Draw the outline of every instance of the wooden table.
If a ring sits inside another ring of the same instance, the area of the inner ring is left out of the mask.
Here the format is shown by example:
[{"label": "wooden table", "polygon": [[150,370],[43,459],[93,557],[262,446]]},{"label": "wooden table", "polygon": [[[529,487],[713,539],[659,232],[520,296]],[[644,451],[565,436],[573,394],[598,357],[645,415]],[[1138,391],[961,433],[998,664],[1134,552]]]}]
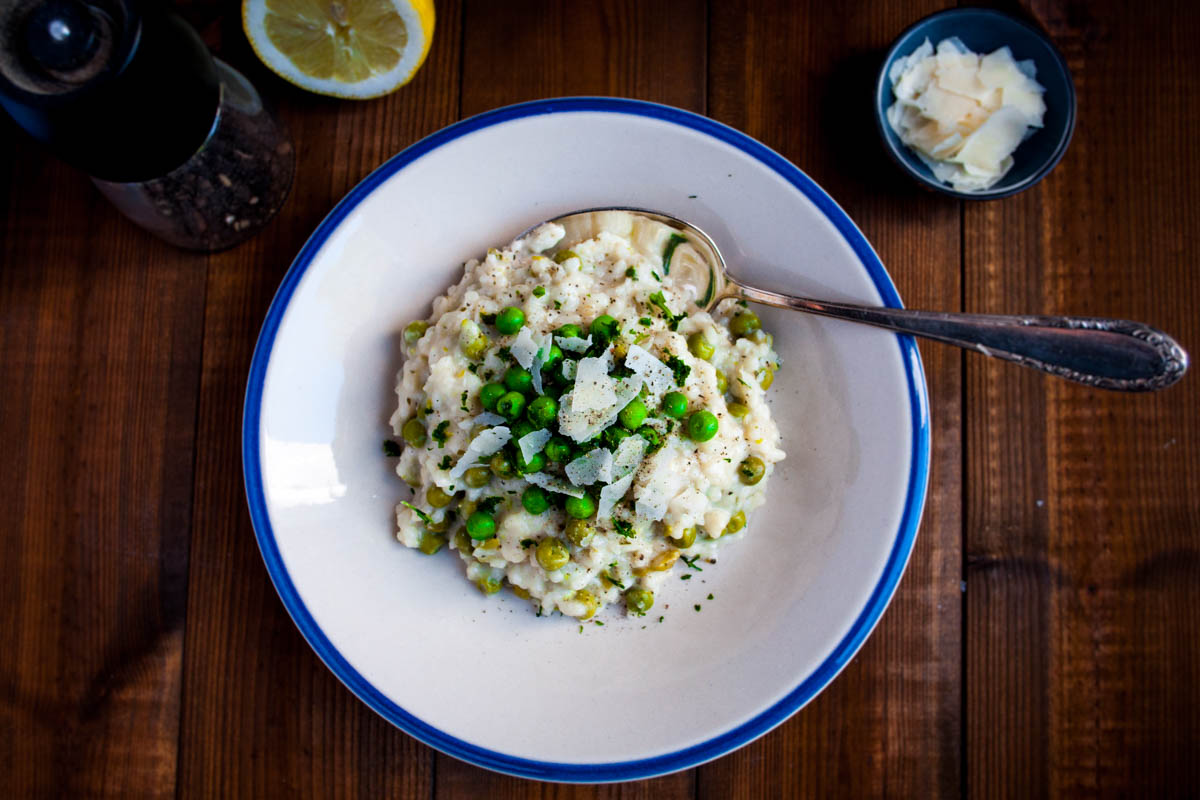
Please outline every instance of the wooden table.
[{"label": "wooden table", "polygon": [[284,212],[252,242],[210,257],[173,250],[123,220],[87,181],[4,123],[0,175],[0,377],[4,391],[0,421],[0,781],[7,796],[484,797],[893,797],[1196,796],[1200,765],[1200,376],[1159,394],[1132,396],[1095,391],[945,347],[922,345],[934,423],[930,490],[916,550],[892,606],[853,663],[811,704],[765,738],[698,770],[616,787],[553,787],[495,775],[438,754],[388,725],[342,687],[298,635],[268,580],[249,523],[242,489],[239,432],[245,377],[258,329],[276,286],[307,235],[341,196],[389,155],[455,120],[508,103],[558,95],[619,95],[663,102],[706,114],[763,140],[817,179],[864,229],[911,306],[989,312],[1082,313],[1150,320],[1200,354],[1200,138],[1200,14],[1190,2],[1040,2],[1009,8],[1045,26],[1069,60],[1079,93],[1079,124],[1064,162],[1038,187],[1005,201],[965,204],[917,190],[887,163],[869,119],[868,92],[883,49],[905,25],[943,6],[933,1],[705,3],[701,0],[582,2],[439,2],[435,46],[415,82],[389,97],[363,104],[318,98],[281,83],[257,63],[241,34],[236,2],[192,0],[181,6],[215,50],[250,76],[279,110],[298,148],[300,172]]}]

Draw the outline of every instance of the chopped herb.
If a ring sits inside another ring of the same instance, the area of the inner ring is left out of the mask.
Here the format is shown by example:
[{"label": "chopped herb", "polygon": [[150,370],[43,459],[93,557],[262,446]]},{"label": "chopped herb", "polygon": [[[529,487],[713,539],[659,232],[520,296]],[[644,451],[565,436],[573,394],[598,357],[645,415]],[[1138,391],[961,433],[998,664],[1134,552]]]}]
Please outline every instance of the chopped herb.
[{"label": "chopped herb", "polygon": [[[582,634],[584,626],[581,623],[579,626],[579,634]],[[540,617],[540,613],[539,611],[539,615]]]},{"label": "chopped herb", "polygon": [[511,349],[507,347],[501,347],[497,352],[498,356],[502,359],[507,360],[512,360]]},{"label": "chopped herb", "polygon": [[658,622],[661,623],[662,623],[665,617],[663,616],[661,616],[658,618]]},{"label": "chopped herb", "polygon": [[520,543],[523,548],[528,548],[532,546],[536,543],[534,539],[523,539]]},{"label": "chopped herb", "polygon": [[676,356],[672,354],[668,354],[669,356],[665,363],[672,370],[677,387],[683,387],[685,382],[691,371],[691,367]]},{"label": "chopped herb", "polygon": [[490,325],[494,325],[497,318],[497,314],[493,313],[486,313],[481,315],[480,320],[485,323]]},{"label": "chopped herb", "polygon": [[460,396],[460,407],[462,411],[469,413],[470,410],[467,404],[468,391],[463,391]]},{"label": "chopped herb", "polygon": [[749,387],[750,384],[739,377],[736,378],[738,382],[743,385]]},{"label": "chopped herb", "polygon": [[480,500],[477,504],[477,510],[488,515],[494,514],[496,508],[505,498],[498,496],[492,496]]},{"label": "chopped herb", "polygon": [[731,463],[731,459],[729,458],[724,458],[724,459],[727,463]]},{"label": "chopped herb", "polygon": [[677,329],[679,321],[685,319],[687,315],[683,313],[677,315],[671,312],[666,302],[665,297],[662,291],[658,291],[649,296],[648,301],[662,312],[663,317],[667,322],[669,329],[673,331]]},{"label": "chopped herb", "polygon": [[446,432],[450,424],[448,420],[444,420],[435,427],[431,437],[438,443],[438,447],[441,448],[445,445],[447,438],[447,434]]},{"label": "chopped herb", "polygon": [[714,595],[711,593],[710,592],[707,596],[708,601],[709,600],[713,600],[714,599]]},{"label": "chopped herb", "polygon": [[651,274],[655,279],[655,280],[661,283],[662,282],[662,278],[656,272],[652,271],[651,270]]},{"label": "chopped herb", "polygon": [[555,309],[561,309],[562,305],[560,301],[556,300],[553,303]]},{"label": "chopped herb", "polygon": [[694,608],[696,612],[700,612],[701,610],[701,606],[700,604],[696,604],[695,603]]},{"label": "chopped herb", "polygon": [[748,303],[744,300],[740,300],[740,299],[736,301],[736,304],[743,308],[748,308]]},{"label": "chopped herb", "polygon": [[469,372],[473,374],[477,374],[478,367],[479,365],[475,363],[470,363],[467,368]]},{"label": "chopped herb", "polygon": [[402,451],[400,445],[393,440],[384,440],[382,446],[383,451],[386,456],[395,458],[400,456]]},{"label": "chopped herb", "polygon": [[[624,584],[612,575],[606,572],[602,575],[613,584],[622,590],[625,589]],[[615,572],[617,568],[616,561],[610,563],[609,570]]]},{"label": "chopped herb", "polygon": [[447,470],[451,468],[451,457],[448,455],[444,455],[440,462],[439,467],[444,470]]},{"label": "chopped herb", "polygon": [[704,570],[695,564],[699,560],[700,556],[696,555],[689,559],[685,556],[681,556],[681,560],[685,562],[689,568],[702,572]]},{"label": "chopped herb", "polygon": [[546,290],[544,286],[537,286],[533,291],[533,295],[536,297],[542,297],[546,294]]},{"label": "chopped herb", "polygon": [[688,195],[688,199],[695,199],[699,196],[698,195],[692,194],[693,195]]},{"label": "chopped herb", "polygon": [[626,277],[636,280],[638,279],[637,273],[635,268],[631,266],[626,269],[625,274]]},{"label": "chopped herb", "polygon": [[690,573],[686,573],[680,576],[681,581],[682,580],[689,580],[693,577]]},{"label": "chopped herb", "polygon": [[635,337],[634,342],[635,344],[639,344],[649,338],[649,334],[645,333],[640,333]]},{"label": "chopped herb", "polygon": [[405,506],[414,512],[422,522],[429,524],[433,522],[432,518],[427,514],[414,505],[406,501],[401,501],[401,505]]},{"label": "chopped herb", "polygon": [[594,623],[597,626],[604,626],[603,622],[599,620],[595,620]]},{"label": "chopped herb", "polygon": [[649,317],[643,317],[639,319],[639,324],[643,326],[650,326],[653,324],[653,320]]},{"label": "chopped herb", "polygon": [[672,256],[675,250],[679,244],[686,242],[686,238],[682,235],[677,233],[671,235],[665,246],[663,254],[663,263],[664,273],[669,275]]},{"label": "chopped herb", "polygon": [[613,520],[613,525],[616,533],[624,537],[632,537],[634,534],[631,523],[621,520]]}]

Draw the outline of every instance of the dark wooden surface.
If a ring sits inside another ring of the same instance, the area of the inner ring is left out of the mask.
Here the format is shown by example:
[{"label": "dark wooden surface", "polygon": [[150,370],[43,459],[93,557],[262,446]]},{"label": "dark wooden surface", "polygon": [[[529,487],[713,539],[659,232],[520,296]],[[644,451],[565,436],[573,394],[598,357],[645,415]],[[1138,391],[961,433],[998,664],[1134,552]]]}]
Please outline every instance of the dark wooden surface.
[{"label": "dark wooden surface", "polygon": [[411,85],[381,100],[352,104],[306,95],[258,66],[241,33],[236,3],[190,0],[179,5],[218,53],[248,74],[277,108],[299,150],[299,178],[281,215],[251,243],[211,257],[175,251],[124,221],[83,178],[0,121],[0,521],[0,782],[7,797],[699,797],[1192,797],[1200,784],[1200,380],[1194,374],[1167,392],[1139,397],[1100,393],[947,348],[923,346],[933,421],[932,478],[918,544],[894,602],[858,656],[816,701],[763,739],[703,767],[653,781],[606,787],[565,787],[500,777],[436,753],[383,722],[348,693],[306,647],[271,587],[253,541],[241,484],[239,430],[245,376],[258,328],[278,282],[309,232],[348,189],[392,153],[463,116],[520,100],[567,94],[621,95],[664,102],[704,113],[757,137],[805,169],[851,214],[883,257],[909,306],[1000,312],[1082,313],[1147,319],[1200,352],[1200,144],[1200,13],[1191,3],[1049,2],[998,5],[1043,25],[1068,57],[1079,92],[1079,128],[1063,163],[1039,186],[1010,200],[968,205],[918,191],[891,169],[875,140],[866,100],[883,47],[907,24],[945,4],[926,0],[867,2],[441,2],[431,57]]}]

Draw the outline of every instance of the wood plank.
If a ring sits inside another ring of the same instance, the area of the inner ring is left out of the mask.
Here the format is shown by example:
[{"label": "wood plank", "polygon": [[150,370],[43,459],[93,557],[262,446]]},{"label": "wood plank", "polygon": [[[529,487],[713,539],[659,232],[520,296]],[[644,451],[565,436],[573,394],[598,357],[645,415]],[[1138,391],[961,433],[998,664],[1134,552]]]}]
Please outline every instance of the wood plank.
[{"label": "wood plank", "polygon": [[[968,361],[966,727],[967,791],[978,797],[1107,796],[1188,797],[1200,779],[1200,696],[1194,680],[1200,660],[1200,502],[1194,489],[1200,481],[1200,389],[1193,375],[1165,393],[1139,396],[1104,393],[977,358]],[[966,207],[965,290],[969,310],[1089,314],[1144,319],[1175,334],[1193,353],[1200,338],[1200,288],[1189,249],[1199,232],[1200,171],[1190,130],[1200,115],[1194,76],[1200,67],[1200,19],[1186,3],[1084,5],[1039,1],[1033,9],[1069,59],[1079,94],[1079,119],[1071,149],[1057,169],[1040,186],[1008,200]]]},{"label": "wood plank", "polygon": [[[615,95],[656,101],[703,112],[705,99],[706,13],[702,0],[609,0],[593,3],[519,1],[502,3],[466,2],[462,102],[463,116],[525,100],[568,95]],[[437,760],[437,798],[511,798],[532,796],[550,798],[690,798],[695,795],[694,770],[651,781],[603,786],[567,786],[528,782],[491,773],[440,754]],[[664,31],[669,24],[670,46],[664,46]]]},{"label": "wood plank", "polygon": [[0,544],[5,579],[0,584],[0,757],[8,796],[164,797],[174,794],[192,475],[192,455],[205,285],[205,257],[173,250],[124,220],[80,173],[61,164],[6,122],[3,193],[6,210],[0,232],[0,381],[5,388],[0,425],[0,513],[8,529]]},{"label": "wood plank", "polygon": [[[921,346],[930,393],[933,445],[929,494],[916,547],[892,605],[858,656],[823,694],[781,727],[746,748],[700,769],[700,797],[714,799],[805,796],[942,797],[958,794],[960,781],[961,441],[961,354],[954,349]],[[937,2],[896,2],[855,13],[839,3],[714,4],[711,18],[709,111],[712,116],[746,132],[782,153],[825,187],[861,227],[891,272],[908,306],[954,310],[960,306],[959,209],[954,202],[917,190],[887,161],[877,137],[868,102],[884,47],[909,23],[938,9]]]},{"label": "wood plank", "polygon": [[341,196],[378,164],[412,142],[454,121],[458,113],[460,10],[456,3],[438,3],[437,29],[429,58],[412,84],[380,100],[356,103],[322,99],[286,88],[256,63],[231,18],[220,24],[223,53],[275,99],[298,152],[297,181],[279,217],[250,243],[214,257],[210,263],[199,415],[194,526],[184,668],[185,691],[180,735],[179,794],[185,797],[419,797],[431,794],[432,752],[379,717],[344,688],[312,652],[290,620],[266,575],[246,510],[240,464],[240,426],[246,377],[257,333],[279,281],[306,238]]}]

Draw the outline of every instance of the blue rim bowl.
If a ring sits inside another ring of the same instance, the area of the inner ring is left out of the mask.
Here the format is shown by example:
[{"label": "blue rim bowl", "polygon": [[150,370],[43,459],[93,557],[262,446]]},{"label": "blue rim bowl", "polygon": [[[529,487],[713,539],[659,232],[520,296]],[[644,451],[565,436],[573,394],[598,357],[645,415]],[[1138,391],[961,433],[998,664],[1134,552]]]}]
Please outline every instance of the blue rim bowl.
[{"label": "blue rim bowl", "polygon": [[[1076,118],[1076,92],[1066,61],[1047,35],[1025,22],[999,11],[977,8],[962,8],[939,12],[919,20],[907,29],[894,41],[883,60],[877,79],[874,102],[874,117],[886,151],[899,167],[922,186],[955,198],[970,200],[998,199],[1019,193],[1041,181],[1062,159],[1073,135]],[[1022,143],[1014,154],[1014,166],[996,185],[985,191],[961,192],[935,178],[931,170],[900,139],[887,122],[886,111],[895,100],[888,74],[895,61],[911,54],[927,37],[933,46],[947,37],[957,37],[975,53],[989,53],[1007,44],[1016,60],[1032,59],[1036,65],[1038,82],[1045,88],[1046,112],[1043,126]]]}]

